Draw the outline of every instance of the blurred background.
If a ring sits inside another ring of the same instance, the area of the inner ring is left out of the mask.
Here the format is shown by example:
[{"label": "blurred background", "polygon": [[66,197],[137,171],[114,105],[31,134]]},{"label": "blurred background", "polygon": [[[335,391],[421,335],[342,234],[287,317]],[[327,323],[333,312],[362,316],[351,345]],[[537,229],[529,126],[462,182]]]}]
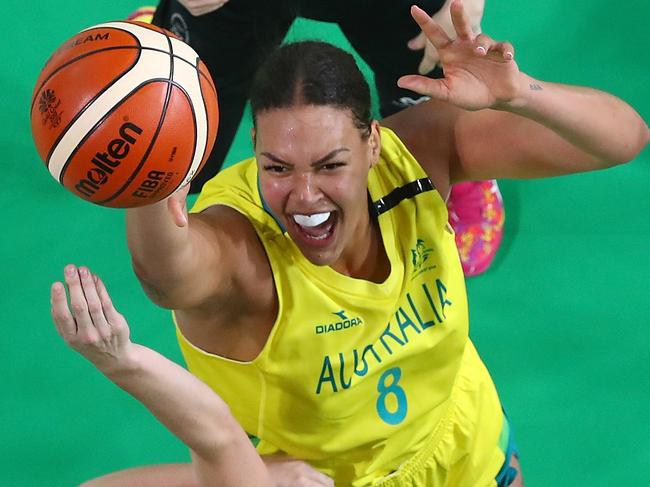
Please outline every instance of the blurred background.
[{"label": "blurred background", "polygon": [[[546,180],[500,182],[506,206],[505,240],[490,271],[468,281],[472,337],[492,374],[514,427],[527,486],[577,486],[646,485],[650,476],[650,300],[648,296],[650,263],[650,153],[648,149],[633,163],[607,171]],[[170,314],[148,302],[132,271],[125,241],[123,211],[96,207],[68,193],[53,180],[33,148],[29,124],[30,97],[37,75],[52,51],[76,32],[95,23],[124,18],[140,4],[135,0],[98,0],[92,2],[25,2],[5,1],[3,34],[6,44],[0,84],[3,103],[0,136],[3,181],[0,204],[5,216],[0,244],[2,278],[0,282],[0,322],[4,330],[0,344],[0,485],[5,486],[72,486],[99,474],[138,465],[189,460],[185,447],[169,433],[142,406],[104,378],[60,340],[49,318],[49,287],[67,263],[86,264],[104,278],[119,310],[130,320],[134,339],[181,363]],[[650,1],[632,0],[619,4],[603,0],[578,1],[549,0],[542,2],[488,0],[482,29],[493,37],[513,41],[521,70],[540,79],[586,85],[610,91],[632,104],[646,120],[650,120],[650,74],[647,37]],[[349,48],[336,25],[298,20],[288,35],[292,38],[321,38]],[[227,161],[232,163],[252,154],[248,136],[250,121],[246,115]]]}]

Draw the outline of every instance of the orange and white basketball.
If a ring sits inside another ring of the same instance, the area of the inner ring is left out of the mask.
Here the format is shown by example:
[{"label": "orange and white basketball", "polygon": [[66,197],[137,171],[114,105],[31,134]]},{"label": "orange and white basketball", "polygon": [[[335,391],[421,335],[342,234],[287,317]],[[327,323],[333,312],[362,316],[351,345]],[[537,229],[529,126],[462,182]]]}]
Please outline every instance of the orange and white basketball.
[{"label": "orange and white basketball", "polygon": [[166,30],[141,22],[117,21],[93,26],[75,35],[55,51],[42,70],[34,90],[31,109],[32,134],[38,152],[53,177],[77,196],[100,205],[112,207],[137,207],[159,201],[190,181],[199,172],[209,155],[215,140],[219,118],[216,89],[207,68],[193,49]]}]

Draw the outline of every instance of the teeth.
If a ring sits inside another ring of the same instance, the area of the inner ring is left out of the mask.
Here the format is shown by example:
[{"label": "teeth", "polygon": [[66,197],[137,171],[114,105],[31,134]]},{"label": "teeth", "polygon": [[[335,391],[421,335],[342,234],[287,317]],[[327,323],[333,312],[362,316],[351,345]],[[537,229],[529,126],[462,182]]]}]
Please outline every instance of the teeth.
[{"label": "teeth", "polygon": [[314,227],[321,224],[327,220],[330,216],[331,212],[326,212],[310,215],[294,215],[294,219],[297,224],[302,226],[309,227]]}]

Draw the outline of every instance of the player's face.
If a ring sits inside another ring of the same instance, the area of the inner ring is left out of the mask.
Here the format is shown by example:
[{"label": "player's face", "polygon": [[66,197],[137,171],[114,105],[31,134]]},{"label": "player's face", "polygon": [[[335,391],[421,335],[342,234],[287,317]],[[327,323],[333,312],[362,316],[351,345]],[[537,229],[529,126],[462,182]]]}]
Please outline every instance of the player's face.
[{"label": "player's face", "polygon": [[354,124],[350,110],[324,106],[300,106],[273,110],[257,114],[257,130],[254,134],[255,151],[258,162],[262,194],[267,204],[305,256],[314,264],[345,268],[345,264],[366,248],[370,225],[367,190],[368,171],[379,157],[379,128],[377,122],[373,122],[370,136],[365,136]]}]

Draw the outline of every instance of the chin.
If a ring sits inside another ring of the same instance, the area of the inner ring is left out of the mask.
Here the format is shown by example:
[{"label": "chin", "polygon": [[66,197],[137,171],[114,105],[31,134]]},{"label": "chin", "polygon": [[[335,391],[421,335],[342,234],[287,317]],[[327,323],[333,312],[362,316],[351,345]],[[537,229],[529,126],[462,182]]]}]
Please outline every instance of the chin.
[{"label": "chin", "polygon": [[307,260],[309,260],[313,265],[318,266],[329,266],[333,265],[336,260],[335,256],[331,252],[314,251],[306,252],[305,249],[301,249],[301,251]]}]

